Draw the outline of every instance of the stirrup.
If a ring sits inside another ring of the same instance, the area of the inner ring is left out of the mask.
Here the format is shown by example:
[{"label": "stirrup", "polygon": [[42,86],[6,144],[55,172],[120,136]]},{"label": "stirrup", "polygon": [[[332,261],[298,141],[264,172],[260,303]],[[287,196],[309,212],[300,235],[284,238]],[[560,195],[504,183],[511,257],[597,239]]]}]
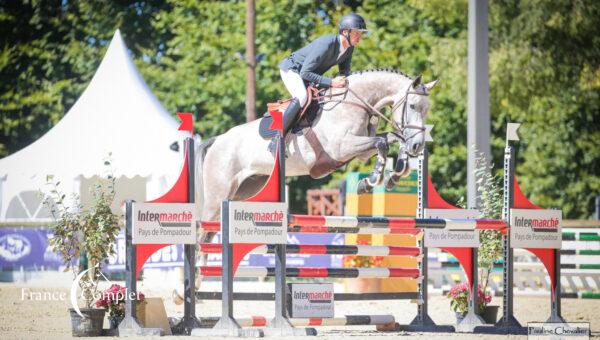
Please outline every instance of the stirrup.
[{"label": "stirrup", "polygon": [[272,155],[275,159],[276,143],[276,138],[271,138],[270,142],[269,143],[267,148],[268,150]]},{"label": "stirrup", "polygon": [[[272,155],[275,158],[276,143],[275,142],[277,138],[272,138],[269,143],[267,148],[268,150]],[[284,146],[283,150],[285,153],[285,158],[288,158],[287,149],[286,151],[286,146],[285,146],[290,138],[291,138],[292,132],[290,131],[284,138]]]}]

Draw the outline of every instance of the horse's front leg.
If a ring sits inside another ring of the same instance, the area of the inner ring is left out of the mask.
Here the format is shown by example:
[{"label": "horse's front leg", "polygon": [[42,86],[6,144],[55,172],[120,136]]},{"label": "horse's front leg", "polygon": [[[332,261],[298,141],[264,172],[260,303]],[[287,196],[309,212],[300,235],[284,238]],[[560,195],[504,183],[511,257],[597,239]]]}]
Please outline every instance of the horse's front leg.
[{"label": "horse's front leg", "polygon": [[398,182],[401,177],[406,177],[410,173],[409,162],[409,156],[405,149],[403,145],[399,148],[398,158],[394,167],[393,170],[385,174],[384,184],[387,190],[392,190]]},{"label": "horse's front leg", "polygon": [[369,142],[362,145],[369,148],[359,152],[364,153],[375,148],[377,152],[377,160],[375,165],[369,176],[360,180],[357,187],[357,193],[362,194],[370,192],[374,186],[381,184],[383,180],[385,165],[389,148],[386,138],[382,137],[359,137],[368,139]]}]

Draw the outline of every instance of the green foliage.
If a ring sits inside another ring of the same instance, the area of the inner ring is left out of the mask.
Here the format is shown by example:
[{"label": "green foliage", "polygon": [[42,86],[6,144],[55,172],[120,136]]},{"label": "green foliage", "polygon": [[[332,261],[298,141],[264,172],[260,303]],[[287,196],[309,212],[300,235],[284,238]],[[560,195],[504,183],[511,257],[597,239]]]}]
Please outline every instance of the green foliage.
[{"label": "green foliage", "polygon": [[[71,206],[65,202],[65,195],[59,191],[60,182],[55,182],[50,175],[47,184],[51,186],[50,195],[44,202],[51,212],[55,221],[49,226],[54,236],[48,240],[53,251],[61,255],[66,271],[71,270],[74,276],[79,275],[79,267],[75,265],[77,260],[82,252],[86,254],[90,270],[88,275],[83,277],[80,283],[87,308],[91,308],[96,291],[101,269],[104,262],[108,263],[108,257],[114,253],[113,245],[120,230],[119,221],[119,216],[113,214],[110,208],[115,196],[115,178],[109,170],[103,181],[95,183],[91,190],[94,204],[88,209],[84,210],[77,195],[73,197],[75,204]],[[106,160],[105,165],[110,170],[110,160]]]},{"label": "green foliage", "polygon": [[[245,121],[245,26],[245,3],[241,1],[183,1],[167,0],[102,2],[66,1],[43,2],[21,0],[0,3],[0,156],[11,154],[37,139],[54,125],[74,103],[91,78],[115,29],[120,28],[140,70],[152,89],[170,112],[186,111],[195,113],[196,126],[205,138],[213,136]],[[523,122],[518,155],[518,175],[525,193],[540,206],[562,208],[565,218],[588,218],[593,210],[593,198],[600,190],[600,128],[600,3],[595,1],[502,0],[489,2],[489,36],[490,100],[493,163],[501,164],[506,122]],[[277,64],[283,57],[321,34],[334,33],[341,15],[354,11],[364,15],[371,33],[358,46],[353,59],[353,70],[382,67],[396,68],[414,76],[422,73],[425,80],[441,79],[431,96],[432,105],[426,122],[434,124],[430,171],[435,184],[447,199],[456,200],[466,194],[467,1],[420,0],[276,1],[259,0],[256,4],[256,53],[265,57],[257,65],[257,112],[263,112],[267,102],[288,95],[280,79]],[[304,210],[304,190],[323,184],[335,187],[343,175],[339,172],[321,181],[291,178],[291,208]],[[352,161],[345,171],[369,170],[372,165]]]},{"label": "green foliage", "polygon": [[562,209],[565,218],[589,218],[593,210],[593,198],[600,190],[600,149],[597,142],[600,138],[599,92],[600,80],[600,4],[596,2],[563,0],[549,2],[537,1],[510,1],[490,3],[490,106],[493,119],[492,131],[495,137],[496,160],[500,160],[504,125],[508,121],[523,122],[517,171],[522,187],[532,201],[544,207]]},{"label": "green foliage", "polygon": [[[485,154],[477,152],[475,167],[475,175],[478,185],[477,190],[480,197],[480,203],[478,208],[481,213],[482,218],[489,219],[501,219],[503,206],[503,193],[502,178],[497,175],[493,175],[493,166],[486,158]],[[480,245],[478,251],[478,257],[479,275],[484,292],[489,282],[489,277],[493,269],[494,261],[499,260],[502,254],[502,236],[500,232],[495,230],[480,230]]]},{"label": "green foliage", "polygon": [[[98,66],[108,43],[117,28],[122,29],[129,46],[139,57],[162,33],[150,28],[149,22],[158,10],[164,11],[169,8],[161,1],[153,0],[141,2],[128,0],[116,2],[84,1],[18,1],[5,1],[0,4],[0,157],[13,153],[33,142],[40,137],[59,121],[84,90]],[[153,55],[157,52],[152,45]]]}]

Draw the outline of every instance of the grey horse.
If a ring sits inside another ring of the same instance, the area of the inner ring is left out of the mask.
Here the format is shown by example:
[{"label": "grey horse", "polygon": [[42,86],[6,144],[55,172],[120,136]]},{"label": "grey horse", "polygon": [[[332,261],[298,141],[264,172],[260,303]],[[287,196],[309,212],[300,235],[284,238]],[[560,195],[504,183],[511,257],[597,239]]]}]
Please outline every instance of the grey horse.
[{"label": "grey horse", "polygon": [[[438,80],[423,84],[419,76],[414,80],[400,72],[389,70],[370,70],[356,72],[348,77],[348,87],[344,89],[328,89],[324,98],[324,108],[313,121],[312,128],[326,153],[334,160],[342,164],[356,158],[366,161],[377,153],[377,161],[371,174],[359,184],[359,191],[368,192],[373,186],[381,184],[385,180],[387,187],[392,187],[399,178],[408,172],[408,157],[415,157],[423,149],[425,133],[424,120],[430,105],[427,95]],[[196,148],[196,200],[201,206],[202,221],[219,220],[221,202],[226,199],[243,200],[258,192],[268,177],[274,165],[274,159],[267,147],[269,142],[258,135],[260,119],[235,127],[223,134],[207,140]],[[308,175],[318,158],[304,134],[288,137],[286,148],[286,176]],[[397,142],[400,148],[399,157],[392,171],[383,176],[389,145]],[[377,126],[382,119],[389,121],[393,131],[382,135],[376,135]],[[380,110],[388,105],[392,107],[392,120],[385,117]],[[200,243],[209,242],[213,235],[199,231]]]}]

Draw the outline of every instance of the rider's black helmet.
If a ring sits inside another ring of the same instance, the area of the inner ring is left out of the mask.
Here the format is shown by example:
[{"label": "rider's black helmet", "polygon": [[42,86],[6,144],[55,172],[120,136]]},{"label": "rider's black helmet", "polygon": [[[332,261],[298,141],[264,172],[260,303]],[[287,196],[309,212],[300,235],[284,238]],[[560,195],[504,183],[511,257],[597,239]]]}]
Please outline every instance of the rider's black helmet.
[{"label": "rider's black helmet", "polygon": [[340,34],[343,29],[347,29],[352,30],[352,29],[359,30],[363,32],[367,32],[367,29],[365,21],[361,16],[355,13],[351,13],[342,17],[342,18],[339,24],[339,30]]}]

